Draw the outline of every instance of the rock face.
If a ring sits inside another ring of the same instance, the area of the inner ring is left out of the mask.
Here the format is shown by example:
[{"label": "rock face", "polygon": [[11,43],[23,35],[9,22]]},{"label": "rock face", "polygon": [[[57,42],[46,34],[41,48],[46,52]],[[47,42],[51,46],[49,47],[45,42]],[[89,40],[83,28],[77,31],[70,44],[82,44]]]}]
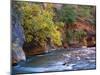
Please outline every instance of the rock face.
[{"label": "rock face", "polygon": [[18,15],[17,16],[13,10],[12,15],[12,63],[16,63],[22,60],[26,60],[25,54],[23,50],[22,51],[22,46],[24,41],[24,37],[23,28],[21,26],[20,21]]},{"label": "rock face", "polygon": [[13,63],[16,63],[21,61],[25,61],[26,59],[24,51],[23,52],[21,45],[20,47],[17,43],[13,43],[12,46],[12,57]]}]

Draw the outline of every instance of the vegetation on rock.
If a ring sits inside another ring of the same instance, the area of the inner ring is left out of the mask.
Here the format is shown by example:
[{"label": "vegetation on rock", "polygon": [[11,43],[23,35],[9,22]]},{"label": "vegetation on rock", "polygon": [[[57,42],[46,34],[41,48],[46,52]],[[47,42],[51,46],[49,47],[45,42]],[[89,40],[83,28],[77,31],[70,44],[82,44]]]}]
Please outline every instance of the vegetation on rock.
[{"label": "vegetation on rock", "polygon": [[[70,44],[69,43],[72,41],[78,41],[79,43],[83,41],[81,40],[84,40],[84,37],[88,36],[87,33],[87,31],[83,29],[75,29],[75,22],[80,21],[80,22],[84,22],[90,25],[95,27],[95,7],[93,6],[74,5],[62,5],[60,9],[55,8],[55,4],[49,3],[40,3],[24,2],[20,2],[14,1],[13,4],[13,10],[16,10],[16,14],[20,14],[20,16],[21,26],[23,27],[25,36],[25,41],[24,43],[32,46],[33,48],[38,47],[42,47],[50,45],[58,47],[59,46],[61,46],[62,48],[63,42]],[[96,31],[94,30],[93,30],[91,31]]]}]

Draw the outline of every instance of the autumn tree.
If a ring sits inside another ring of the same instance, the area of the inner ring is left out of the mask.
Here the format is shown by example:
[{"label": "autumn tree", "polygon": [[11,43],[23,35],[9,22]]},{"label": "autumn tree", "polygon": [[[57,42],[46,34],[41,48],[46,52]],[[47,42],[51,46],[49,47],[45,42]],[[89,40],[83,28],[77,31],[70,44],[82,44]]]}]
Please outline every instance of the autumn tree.
[{"label": "autumn tree", "polygon": [[44,8],[43,4],[41,3],[42,4],[38,3],[33,3],[25,2],[21,2],[19,3],[20,5],[19,9],[22,14],[21,15],[21,23],[24,29],[25,38],[26,40],[25,42],[29,44],[32,43],[33,48],[34,46],[36,47],[40,46],[44,46],[44,45],[48,39],[47,39],[48,37],[52,39],[52,41],[55,45],[59,45],[63,44],[61,42],[61,34],[59,30],[57,29],[59,29],[59,25],[53,21],[53,18],[55,14],[53,11],[53,5],[51,4],[46,4],[48,5]]}]

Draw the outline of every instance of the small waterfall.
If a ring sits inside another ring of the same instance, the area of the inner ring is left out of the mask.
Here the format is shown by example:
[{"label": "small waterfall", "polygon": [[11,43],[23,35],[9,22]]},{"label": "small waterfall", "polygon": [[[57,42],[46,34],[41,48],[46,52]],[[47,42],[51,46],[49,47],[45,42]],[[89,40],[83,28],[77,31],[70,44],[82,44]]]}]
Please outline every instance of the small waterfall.
[{"label": "small waterfall", "polygon": [[12,62],[16,63],[22,60],[24,60],[25,62],[26,58],[25,54],[22,48],[25,38],[24,34],[23,29],[20,23],[20,16],[19,18],[18,13],[14,12],[16,11],[16,8],[13,12],[12,10]]}]

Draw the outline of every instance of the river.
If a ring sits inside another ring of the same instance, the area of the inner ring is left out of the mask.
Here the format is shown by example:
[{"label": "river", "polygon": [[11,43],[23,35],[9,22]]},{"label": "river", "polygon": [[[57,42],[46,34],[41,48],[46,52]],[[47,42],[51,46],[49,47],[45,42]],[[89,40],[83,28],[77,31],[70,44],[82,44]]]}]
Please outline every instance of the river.
[{"label": "river", "polygon": [[20,74],[25,73],[35,73],[50,72],[65,71],[69,71],[84,70],[89,70],[96,69],[96,48],[94,47],[90,47],[92,48],[74,48],[64,49],[60,49],[54,50],[48,53],[46,53],[39,55],[28,57],[27,58],[26,62],[22,62],[18,63],[18,65],[17,66],[13,66],[12,68],[12,72],[13,74],[20,73]]}]

